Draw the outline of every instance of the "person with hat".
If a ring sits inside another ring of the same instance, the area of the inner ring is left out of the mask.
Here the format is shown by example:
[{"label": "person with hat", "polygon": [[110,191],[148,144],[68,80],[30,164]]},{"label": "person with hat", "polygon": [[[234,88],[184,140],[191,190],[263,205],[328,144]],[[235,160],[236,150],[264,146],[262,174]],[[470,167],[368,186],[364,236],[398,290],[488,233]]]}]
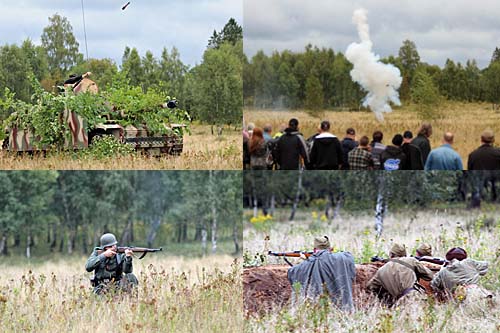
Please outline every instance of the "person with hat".
[{"label": "person with hat", "polygon": [[423,243],[419,245],[419,246],[416,250],[416,256],[419,257],[432,257],[432,247],[430,244],[426,243]]},{"label": "person with hat", "polygon": [[373,278],[367,283],[367,289],[376,294],[383,301],[390,306],[407,301],[411,299],[416,300],[422,299],[425,294],[422,286],[418,284],[418,280],[421,279],[428,281],[432,280],[433,275],[431,271],[420,262],[413,257],[407,257],[406,248],[402,245],[398,244],[394,244],[389,253],[390,260],[377,271]]},{"label": "person with hat", "polygon": [[447,251],[446,258],[449,262],[436,274],[432,280],[431,285],[432,289],[441,296],[462,300],[465,298],[470,300],[474,300],[482,298],[491,298],[492,294],[488,291],[478,286],[479,278],[487,273],[488,269],[488,262],[484,261],[478,261],[467,257],[467,253],[465,249],[459,247],[455,247]]},{"label": "person with hat", "polygon": [[309,299],[316,300],[325,293],[327,294],[334,305],[344,310],[353,310],[352,287],[356,272],[353,255],[348,252],[343,252],[331,253],[331,246],[327,236],[323,236],[314,238],[314,253],[301,263],[293,267],[288,270],[288,279],[294,291],[296,285],[300,285],[300,300]]},{"label": "person with hat", "polygon": [[100,247],[96,247],[88,259],[85,267],[88,273],[94,271],[94,276],[91,280],[94,289],[94,293],[99,294],[104,293],[112,287],[116,289],[128,291],[133,286],[139,284],[136,276],[132,273],[133,269],[132,260],[133,251],[129,249],[125,249],[125,253],[117,253],[117,241],[115,235],[110,233],[104,233],[100,239]]},{"label": "person with hat", "polygon": [[494,133],[490,130],[485,130],[481,135],[481,146],[469,154],[468,161],[468,170],[500,170],[500,149],[493,146],[494,140]]}]

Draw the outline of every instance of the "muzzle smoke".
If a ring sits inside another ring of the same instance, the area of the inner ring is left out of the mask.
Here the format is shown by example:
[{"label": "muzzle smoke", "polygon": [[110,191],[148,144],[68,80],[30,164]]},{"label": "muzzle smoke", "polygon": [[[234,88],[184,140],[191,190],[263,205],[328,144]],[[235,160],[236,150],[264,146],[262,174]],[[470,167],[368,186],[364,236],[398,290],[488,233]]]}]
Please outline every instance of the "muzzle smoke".
[{"label": "muzzle smoke", "polygon": [[365,9],[358,9],[354,11],[352,20],[357,26],[360,43],[351,43],[348,47],[345,54],[346,58],[353,64],[353,68],[350,73],[353,80],[359,84],[368,93],[363,102],[363,106],[369,106],[379,121],[383,121],[383,113],[392,111],[389,101],[397,105],[401,105],[397,89],[401,86],[402,78],[399,69],[391,64],[385,64],[380,61],[380,57],[372,52],[372,43],[370,39],[366,11]]}]

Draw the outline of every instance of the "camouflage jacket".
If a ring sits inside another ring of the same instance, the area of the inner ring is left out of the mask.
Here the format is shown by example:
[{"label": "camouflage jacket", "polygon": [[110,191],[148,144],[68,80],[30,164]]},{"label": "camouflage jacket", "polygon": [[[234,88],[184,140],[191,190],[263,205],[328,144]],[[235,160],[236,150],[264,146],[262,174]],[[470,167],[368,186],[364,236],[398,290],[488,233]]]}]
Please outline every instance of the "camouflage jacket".
[{"label": "camouflage jacket", "polygon": [[436,291],[452,291],[459,285],[466,285],[475,284],[479,281],[479,277],[486,274],[488,270],[488,262],[480,261],[468,258],[461,261],[455,259],[447,266],[441,269],[434,277],[431,283],[431,287]]},{"label": "camouflage jacket", "polygon": [[[400,257],[398,258],[394,258],[396,261],[389,261],[389,262],[379,269],[373,278],[369,281],[367,286],[368,290],[378,293],[389,293],[393,300],[397,300],[407,289],[412,288],[419,279],[430,281],[433,276],[432,272],[416,259],[412,257]],[[404,262],[405,264],[398,263],[397,261]]]},{"label": "camouflage jacket", "polygon": [[126,257],[125,254],[118,253],[113,257],[109,258],[105,257],[102,253],[98,255],[97,251],[103,249],[96,247],[88,259],[85,267],[88,272],[95,271],[95,278],[99,281],[107,279],[121,280],[123,273],[132,273],[133,269],[132,262],[132,257]]}]

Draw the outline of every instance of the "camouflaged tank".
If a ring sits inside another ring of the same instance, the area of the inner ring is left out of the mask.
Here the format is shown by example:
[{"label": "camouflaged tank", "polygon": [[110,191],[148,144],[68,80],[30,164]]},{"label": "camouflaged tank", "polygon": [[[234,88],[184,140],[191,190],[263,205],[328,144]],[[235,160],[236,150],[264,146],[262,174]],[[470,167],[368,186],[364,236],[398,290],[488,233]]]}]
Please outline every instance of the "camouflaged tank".
[{"label": "camouflaged tank", "polygon": [[[155,135],[147,130],[145,126],[141,125],[129,125],[125,127],[121,126],[117,121],[110,119],[87,132],[87,121],[81,116],[70,110],[65,110],[61,120],[67,124],[70,133],[65,137],[64,148],[77,150],[88,148],[97,138],[105,136],[113,136],[121,143],[133,146],[136,151],[140,151],[150,156],[159,156],[164,154],[179,155],[183,149],[183,139],[182,135],[173,134]],[[44,151],[47,147],[36,145],[41,139],[29,130],[25,130],[14,127],[8,130],[8,139],[4,141],[3,148],[10,151],[23,152]],[[97,83],[87,78],[82,78],[73,88],[73,92],[76,94],[89,91],[93,93],[98,93]],[[187,125],[181,124],[164,124],[166,129],[173,130],[177,128],[182,130]],[[163,107],[173,108],[177,106],[176,101],[170,101]]]}]

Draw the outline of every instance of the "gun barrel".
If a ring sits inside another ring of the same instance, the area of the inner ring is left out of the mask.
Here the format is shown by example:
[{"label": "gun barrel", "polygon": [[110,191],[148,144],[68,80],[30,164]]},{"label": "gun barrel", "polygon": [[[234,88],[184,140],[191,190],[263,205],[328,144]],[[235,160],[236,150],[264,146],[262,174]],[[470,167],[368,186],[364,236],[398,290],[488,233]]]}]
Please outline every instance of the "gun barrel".
[{"label": "gun barrel", "polygon": [[285,257],[300,257],[302,253],[303,254],[307,257],[307,258],[313,254],[313,252],[298,251],[280,252],[276,252],[270,251],[269,250],[268,255],[274,256]]}]

